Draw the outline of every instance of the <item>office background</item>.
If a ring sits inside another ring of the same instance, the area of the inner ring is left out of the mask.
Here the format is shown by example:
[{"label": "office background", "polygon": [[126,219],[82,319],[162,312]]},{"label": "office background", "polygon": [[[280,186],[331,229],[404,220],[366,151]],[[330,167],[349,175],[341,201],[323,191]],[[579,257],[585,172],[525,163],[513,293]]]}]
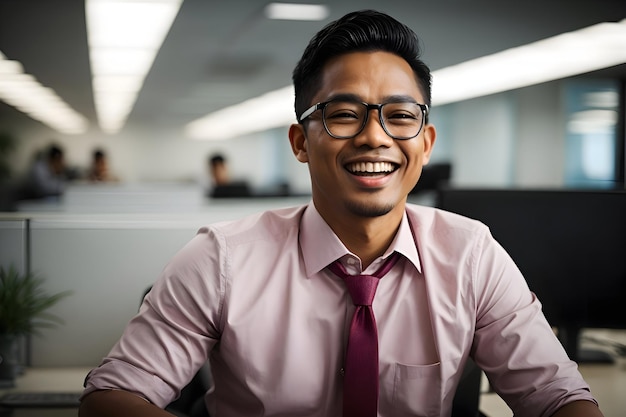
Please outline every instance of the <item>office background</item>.
[{"label": "office background", "polygon": [[[65,148],[70,166],[87,167],[93,148],[101,147],[108,151],[112,169],[126,182],[201,181],[205,176],[205,157],[216,149],[228,155],[234,176],[247,178],[258,186],[287,180],[296,192],[308,191],[307,168],[294,160],[287,145],[286,128],[275,128],[220,141],[191,140],[185,131],[185,125],[215,110],[290,84],[291,71],[310,36],[324,24],[352,10],[371,7],[391,13],[413,27],[422,39],[425,60],[434,71],[476,58],[602,22],[618,22],[626,17],[622,1],[602,0],[591,5],[560,0],[506,4],[491,0],[426,2],[397,0],[385,2],[345,0],[331,3],[328,16],[320,21],[269,20],[262,14],[265,3],[247,0],[229,2],[184,0],[140,91],[136,102],[122,129],[114,134],[105,134],[98,125],[91,82],[84,1],[68,0],[57,2],[4,0],[0,5],[0,50],[9,59],[21,62],[25,70],[57,93],[89,121],[86,132],[70,135],[58,132],[0,101],[0,130],[9,132],[19,145],[9,157],[14,176],[24,173],[36,152],[53,140]],[[574,111],[568,105],[568,95],[576,82],[588,83],[590,90],[622,92],[626,70],[624,63],[585,74],[446,105],[433,104],[432,119],[440,131],[434,159],[452,162],[454,183],[463,184],[560,186],[567,183],[569,161],[576,158],[565,130]],[[623,143],[623,116],[614,130]],[[580,55],[591,54],[589,46],[581,45]],[[242,114],[241,124],[248,123],[249,115]],[[623,171],[616,174],[623,181]]]},{"label": "office background", "polygon": [[[51,291],[73,290],[73,295],[53,309],[66,323],[32,341],[30,363],[39,366],[95,365],[108,350],[139,305],[140,297],[176,250],[183,246],[203,223],[237,217],[266,208],[306,201],[310,186],[306,166],[295,161],[288,146],[287,127],[278,127],[222,141],[203,141],[186,138],[183,126],[206,113],[289,84],[291,71],[310,36],[325,23],[351,10],[371,7],[390,12],[412,26],[423,40],[425,60],[434,70],[603,21],[618,21],[626,17],[622,1],[601,0],[592,4],[564,1],[509,3],[494,1],[384,1],[332,1],[330,15],[321,22],[270,22],[260,15],[261,3],[254,1],[215,1],[185,0],[142,88],[125,126],[115,134],[104,133],[97,124],[90,81],[83,1],[71,0],[57,2],[5,0],[0,3],[0,49],[7,58],[20,61],[26,70],[51,87],[90,121],[86,132],[74,135],[60,133],[0,101],[0,130],[9,132],[18,142],[8,161],[16,177],[25,172],[35,152],[53,141],[63,146],[68,164],[85,168],[95,147],[107,150],[113,172],[123,180],[120,184],[96,187],[82,183],[70,188],[62,200],[46,205],[29,205],[22,211],[3,215],[0,262],[16,261],[21,267],[44,273]],[[433,161],[452,163],[452,183],[457,186],[518,187],[576,187],[623,188],[624,96],[625,64],[580,75],[434,107],[430,118],[439,130]],[[207,202],[202,193],[206,172],[206,157],[216,150],[227,154],[233,176],[248,179],[258,189],[286,181],[297,197],[249,202]],[[619,116],[614,123],[586,139],[572,132],[569,125],[587,93],[612,96],[597,106]]]}]

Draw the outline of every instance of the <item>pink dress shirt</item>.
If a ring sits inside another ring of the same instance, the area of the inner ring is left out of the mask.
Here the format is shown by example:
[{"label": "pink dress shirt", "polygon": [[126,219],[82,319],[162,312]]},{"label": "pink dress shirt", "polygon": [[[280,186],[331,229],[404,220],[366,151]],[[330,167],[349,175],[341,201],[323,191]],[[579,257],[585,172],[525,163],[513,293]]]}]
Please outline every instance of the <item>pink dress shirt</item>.
[{"label": "pink dress shirt", "polygon": [[[305,206],[269,211],[239,220],[205,226],[168,264],[139,311],[102,364],[88,375],[85,394],[98,389],[122,389],[134,392],[163,408],[172,400],[209,357],[216,388],[206,396],[211,416],[341,416],[342,369],[349,324],[354,308],[343,282],[325,267],[339,257],[349,273],[361,273],[361,260],[349,252],[311,204]],[[395,250],[404,256],[379,283],[373,306],[379,333],[380,377],[379,416],[450,416],[454,393],[468,356],[472,356],[517,416],[549,416],[562,405],[575,400],[594,400],[575,365],[567,356],[541,312],[541,306],[510,257],[492,237],[487,227],[476,221],[429,207],[409,205],[396,237],[385,254],[362,272],[371,273]]]}]

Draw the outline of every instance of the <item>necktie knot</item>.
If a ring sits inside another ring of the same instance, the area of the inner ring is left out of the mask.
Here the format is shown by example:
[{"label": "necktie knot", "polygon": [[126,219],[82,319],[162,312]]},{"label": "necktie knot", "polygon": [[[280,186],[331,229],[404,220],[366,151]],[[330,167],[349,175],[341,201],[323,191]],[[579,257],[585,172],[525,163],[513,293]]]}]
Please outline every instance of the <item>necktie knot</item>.
[{"label": "necktie knot", "polygon": [[371,306],[373,301],[379,280],[377,277],[369,275],[356,275],[352,276],[351,275],[343,277],[349,293],[355,306]]},{"label": "necktie knot", "polygon": [[372,275],[349,275],[343,265],[338,260],[329,265],[329,269],[338,276],[343,278],[355,306],[371,306],[373,301],[379,280],[382,277],[391,269],[398,259],[398,253],[394,253],[386,259],[381,267]]}]

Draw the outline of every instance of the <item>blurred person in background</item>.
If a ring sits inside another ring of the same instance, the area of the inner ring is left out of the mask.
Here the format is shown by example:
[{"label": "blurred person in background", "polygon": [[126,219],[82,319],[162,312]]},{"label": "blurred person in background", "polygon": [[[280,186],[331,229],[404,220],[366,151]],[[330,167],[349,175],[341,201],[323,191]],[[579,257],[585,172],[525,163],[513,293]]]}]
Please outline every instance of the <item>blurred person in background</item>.
[{"label": "blurred person in background", "polygon": [[221,185],[225,185],[229,183],[230,179],[226,160],[223,154],[211,154],[208,159],[208,168],[212,183],[213,187]]},{"label": "blurred person in background", "polygon": [[64,150],[58,144],[52,144],[44,151],[37,153],[25,180],[20,195],[20,199],[36,199],[61,196],[65,189],[67,181],[75,178],[66,165]]},{"label": "blurred person in background", "polygon": [[92,160],[91,165],[87,174],[87,179],[92,182],[115,182],[120,181],[115,175],[111,173],[109,166],[108,159],[107,155],[104,150],[98,148],[93,151],[92,156]]},{"label": "blurred person in background", "polygon": [[247,182],[248,181],[240,180],[233,181],[230,176],[227,160],[223,154],[219,153],[216,153],[209,156],[208,161],[208,169],[211,181],[211,184],[207,193],[208,196],[214,198],[241,197],[247,197],[251,195],[250,188]]}]

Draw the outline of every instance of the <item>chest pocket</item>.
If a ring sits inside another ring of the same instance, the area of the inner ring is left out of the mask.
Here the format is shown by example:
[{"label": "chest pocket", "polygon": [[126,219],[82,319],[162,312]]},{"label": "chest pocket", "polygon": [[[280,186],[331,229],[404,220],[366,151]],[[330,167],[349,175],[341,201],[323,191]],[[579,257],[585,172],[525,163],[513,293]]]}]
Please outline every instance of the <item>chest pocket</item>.
[{"label": "chest pocket", "polygon": [[393,409],[400,415],[406,416],[433,417],[439,417],[441,409],[441,365],[439,362],[434,364],[417,366],[411,365],[396,364],[393,379]]}]

